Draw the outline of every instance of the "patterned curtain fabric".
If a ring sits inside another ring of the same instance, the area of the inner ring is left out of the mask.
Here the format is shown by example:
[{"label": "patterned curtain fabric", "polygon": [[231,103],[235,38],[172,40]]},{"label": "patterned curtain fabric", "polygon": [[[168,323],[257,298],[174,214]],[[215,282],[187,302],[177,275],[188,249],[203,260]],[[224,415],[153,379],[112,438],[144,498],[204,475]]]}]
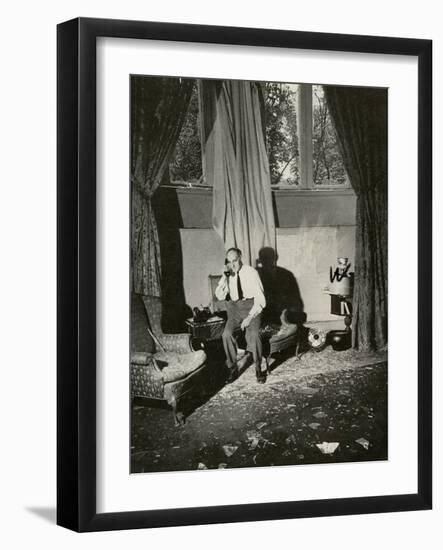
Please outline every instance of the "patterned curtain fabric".
[{"label": "patterned curtain fabric", "polygon": [[387,295],[388,256],[387,199],[387,90],[363,88],[335,87],[326,86],[325,94],[338,137],[345,165],[353,188],[357,196],[355,276],[353,307],[353,346],[361,350],[384,349],[387,345],[388,300]]},{"label": "patterned curtain fabric", "polygon": [[151,198],[161,182],[180,133],[191,97],[194,80],[188,79],[137,76],[131,78],[131,156],[132,204],[132,276],[133,290],[136,294],[161,296],[161,266],[159,241],[157,227],[151,203]]},{"label": "patterned curtain fabric", "polygon": [[224,242],[226,249],[233,246],[241,248],[245,262],[255,267],[261,248],[266,247],[275,248],[275,225],[272,201],[269,164],[265,144],[262,114],[263,99],[260,86],[253,82],[243,81],[220,81],[202,80],[200,90],[200,96],[202,109],[205,177],[208,183],[213,186],[213,226]]}]

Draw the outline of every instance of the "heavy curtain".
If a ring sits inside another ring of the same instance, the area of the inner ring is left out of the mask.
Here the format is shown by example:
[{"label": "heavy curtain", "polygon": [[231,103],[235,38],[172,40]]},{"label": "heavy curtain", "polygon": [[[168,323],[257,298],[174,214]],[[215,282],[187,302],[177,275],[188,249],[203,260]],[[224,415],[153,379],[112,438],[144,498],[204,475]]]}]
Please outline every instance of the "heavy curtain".
[{"label": "heavy curtain", "polygon": [[184,121],[194,85],[194,80],[188,79],[136,76],[131,79],[131,167],[132,193],[132,247],[132,283],[134,292],[143,295],[161,296],[161,267],[158,231],[151,203],[152,197],[161,182],[173,152]]},{"label": "heavy curtain", "polygon": [[224,242],[226,249],[235,246],[242,250],[244,260],[254,267],[260,251],[265,246],[275,248],[275,226],[272,201],[269,165],[266,151],[262,113],[263,101],[260,85],[254,82],[242,81],[225,81],[202,80],[200,90],[204,152],[204,165],[206,181],[213,187],[213,226]]},{"label": "heavy curtain", "polygon": [[353,346],[361,350],[384,349],[387,344],[388,299],[387,294],[388,257],[387,200],[387,91],[382,89],[339,87],[324,86],[325,94],[330,112],[336,129],[343,158],[352,186],[357,196],[356,227],[355,278],[353,307]]}]

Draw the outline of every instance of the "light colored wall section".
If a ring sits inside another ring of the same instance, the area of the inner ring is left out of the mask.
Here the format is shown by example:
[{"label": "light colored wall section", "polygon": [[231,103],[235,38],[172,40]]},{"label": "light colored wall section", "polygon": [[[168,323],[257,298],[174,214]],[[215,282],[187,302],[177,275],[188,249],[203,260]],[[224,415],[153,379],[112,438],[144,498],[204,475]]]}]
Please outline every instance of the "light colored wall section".
[{"label": "light colored wall section", "polygon": [[[276,226],[280,228],[342,226],[355,226],[355,216],[356,196],[352,189],[301,189],[294,190],[288,189],[280,189],[271,191],[272,193]],[[182,228],[212,228],[212,190],[199,188],[177,188],[176,191],[182,218]],[[165,192],[165,188],[160,188],[157,193]]]},{"label": "light colored wall section", "polygon": [[[330,297],[321,291],[329,279],[329,267],[335,265],[337,256],[348,256],[353,266],[355,246],[355,226],[328,226],[324,227],[304,227],[277,229],[278,265],[291,271],[297,279],[305,310],[310,320],[322,320],[329,319]],[[210,301],[208,274],[221,274],[224,257],[224,245],[213,229],[180,229],[183,254],[184,288],[186,303],[193,307],[200,304],[208,305]]]},{"label": "light colored wall section", "polygon": [[186,303],[192,307],[197,306],[201,304],[206,305],[210,304],[209,282],[208,277],[211,274],[221,274],[224,263],[224,246],[221,239],[213,229],[180,229],[183,259],[183,283]]},{"label": "light colored wall section", "polygon": [[291,229],[280,229],[277,233],[277,244],[279,257],[278,265],[291,271],[297,280],[304,305],[309,320],[324,320],[330,318],[330,297],[322,291],[329,281],[329,266],[335,266],[337,257],[342,256],[347,256],[353,265],[355,248],[354,243],[355,228],[351,226],[342,227],[332,226],[330,227],[303,227]]}]

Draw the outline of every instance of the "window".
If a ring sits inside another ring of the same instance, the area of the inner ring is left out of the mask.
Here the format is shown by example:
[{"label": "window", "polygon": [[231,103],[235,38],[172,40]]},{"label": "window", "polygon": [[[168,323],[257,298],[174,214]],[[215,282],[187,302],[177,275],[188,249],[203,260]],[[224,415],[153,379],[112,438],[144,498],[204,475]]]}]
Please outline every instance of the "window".
[{"label": "window", "polygon": [[[318,85],[267,82],[262,84],[265,102],[265,127],[266,141],[271,177],[271,186],[275,189],[344,189],[350,186],[339,148],[336,134],[326,101],[323,87]],[[187,115],[177,143],[169,171],[171,184],[183,187],[208,187],[211,182],[206,182],[203,176],[198,86],[196,82],[194,87]]]},{"label": "window", "polygon": [[297,113],[299,90],[299,86],[294,84],[276,83],[270,82],[264,84],[265,100],[265,119],[266,141],[271,177],[271,185],[276,186],[280,185],[289,186],[296,186],[300,185],[299,154],[299,141],[298,134]]},{"label": "window", "polygon": [[[327,105],[322,85],[297,84],[287,84],[266,83],[266,87],[274,95],[276,89],[283,91],[283,98],[290,106],[284,105],[283,109],[277,104],[277,108],[270,104],[266,111],[266,123],[267,145],[271,169],[271,186],[276,189],[344,189],[350,186],[339,148],[335,129]],[[280,160],[280,167],[284,167],[283,177],[280,177],[281,170],[273,170],[272,159],[274,155]],[[286,158],[290,159],[292,154],[293,158],[287,168],[282,161]],[[283,123],[276,125],[274,121],[283,119]],[[278,137],[272,136],[271,130],[277,133]],[[278,152],[276,156],[274,152],[276,148]],[[288,133],[293,134],[288,139]]]},{"label": "window", "polygon": [[348,187],[349,183],[341,155],[334,126],[329,111],[324,94],[323,86],[313,84],[312,89],[312,155],[313,169],[312,180],[313,186],[329,187],[334,186]]}]

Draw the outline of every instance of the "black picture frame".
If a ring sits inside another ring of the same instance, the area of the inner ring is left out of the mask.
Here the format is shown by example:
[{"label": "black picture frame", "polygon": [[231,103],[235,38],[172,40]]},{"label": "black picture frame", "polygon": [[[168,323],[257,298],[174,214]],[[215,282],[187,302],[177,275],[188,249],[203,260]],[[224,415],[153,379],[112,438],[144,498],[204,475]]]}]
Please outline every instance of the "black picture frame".
[{"label": "black picture frame", "polygon": [[[432,168],[432,44],[430,40],[223,27],[150,22],[79,18],[58,25],[57,174],[58,183],[57,216],[58,289],[57,294],[57,425],[57,524],[79,532],[296,518],[430,509],[432,505]],[[418,370],[418,450],[417,493],[366,497],[157,510],[124,511],[116,513],[96,513],[96,252],[96,41],[97,37],[107,37],[288,48],[345,52],[389,54],[416,56],[418,60]]]}]

